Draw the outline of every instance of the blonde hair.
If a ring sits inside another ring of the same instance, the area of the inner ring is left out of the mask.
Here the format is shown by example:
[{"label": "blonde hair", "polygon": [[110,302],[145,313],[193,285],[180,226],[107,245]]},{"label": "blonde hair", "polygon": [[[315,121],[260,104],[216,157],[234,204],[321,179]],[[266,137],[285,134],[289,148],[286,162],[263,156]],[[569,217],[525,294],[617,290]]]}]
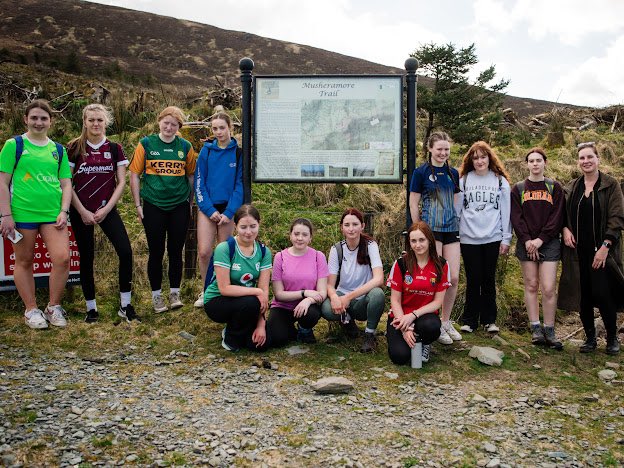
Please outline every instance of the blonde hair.
[{"label": "blonde hair", "polygon": [[93,103],[84,107],[82,114],[82,118],[83,122],[82,131],[80,136],[71,140],[67,145],[68,151],[68,157],[70,161],[75,162],[78,158],[78,156],[86,153],[87,130],[85,124],[88,112],[99,112],[103,113],[105,126],[107,128],[113,123],[113,116],[110,109],[101,104]]},{"label": "blonde hair", "polygon": [[160,122],[164,118],[168,116],[172,117],[178,121],[180,127],[184,126],[183,125],[185,120],[185,116],[183,112],[179,107],[175,106],[168,106],[159,113],[157,121]]}]

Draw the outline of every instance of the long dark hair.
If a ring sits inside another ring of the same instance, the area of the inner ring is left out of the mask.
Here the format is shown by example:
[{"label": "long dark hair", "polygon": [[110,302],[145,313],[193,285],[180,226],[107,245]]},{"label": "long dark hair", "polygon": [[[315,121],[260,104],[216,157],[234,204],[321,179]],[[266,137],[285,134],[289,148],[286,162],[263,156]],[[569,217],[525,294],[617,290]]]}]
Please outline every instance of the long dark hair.
[{"label": "long dark hair", "polygon": [[[360,236],[360,242],[359,240],[357,259],[358,264],[363,265],[371,265],[369,254],[368,256],[368,243],[374,240],[372,237],[364,232],[362,232]],[[355,208],[347,208],[343,213],[340,222],[341,227],[345,217],[349,215],[355,216],[364,226],[364,218],[363,213],[359,210]]]},{"label": "long dark hair", "polygon": [[431,229],[427,223],[423,221],[417,221],[410,226],[407,232],[407,235],[405,239],[405,248],[406,254],[405,259],[407,271],[412,272],[417,264],[416,254],[411,247],[410,242],[410,233],[415,231],[420,230],[429,242],[429,252],[428,250],[429,258],[433,261],[436,271],[438,281],[442,275],[443,261],[437,252],[435,239]]}]

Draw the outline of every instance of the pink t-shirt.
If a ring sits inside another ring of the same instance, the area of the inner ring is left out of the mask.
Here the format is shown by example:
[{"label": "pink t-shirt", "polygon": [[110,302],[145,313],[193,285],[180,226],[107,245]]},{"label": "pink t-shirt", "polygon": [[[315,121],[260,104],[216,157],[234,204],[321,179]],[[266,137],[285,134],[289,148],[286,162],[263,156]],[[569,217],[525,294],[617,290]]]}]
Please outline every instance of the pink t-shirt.
[{"label": "pink t-shirt", "polygon": [[[323,253],[312,248],[308,248],[307,252],[301,256],[295,256],[290,254],[287,248],[276,254],[274,259],[272,281],[282,281],[285,291],[315,290],[318,278],[325,278],[329,276],[329,272],[326,259]],[[290,302],[281,302],[274,298],[270,306],[293,310],[301,300]]]}]

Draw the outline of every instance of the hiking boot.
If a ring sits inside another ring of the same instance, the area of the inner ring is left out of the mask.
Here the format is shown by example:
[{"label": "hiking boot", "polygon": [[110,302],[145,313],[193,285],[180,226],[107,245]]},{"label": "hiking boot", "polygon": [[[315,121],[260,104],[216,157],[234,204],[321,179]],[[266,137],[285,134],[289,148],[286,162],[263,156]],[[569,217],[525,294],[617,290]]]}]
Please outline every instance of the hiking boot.
[{"label": "hiking boot", "polygon": [[453,340],[449,335],[445,329],[444,326],[441,326],[440,331],[440,335],[437,340],[440,343],[445,345],[449,345],[453,344]]},{"label": "hiking boot", "polygon": [[227,344],[225,340],[226,331],[226,327],[224,327],[221,334],[222,338],[222,344],[221,342],[222,347],[228,351],[232,352],[236,352],[240,349],[234,347]]},{"label": "hiking boot", "polygon": [[579,351],[582,353],[589,353],[593,352],[596,348],[597,346],[597,342],[594,334],[593,336],[591,336],[587,337],[586,341],[580,346]]},{"label": "hiking boot", "polygon": [[452,321],[442,322],[442,327],[453,341],[461,341],[462,339],[462,335],[454,328],[453,323]]},{"label": "hiking boot", "polygon": [[181,302],[180,297],[180,293],[178,292],[171,292],[169,296],[169,306],[171,310],[177,309],[183,307],[184,304]]},{"label": "hiking boot", "polygon": [[314,344],[318,341],[317,340],[312,329],[308,329],[301,327],[298,328],[297,337],[297,341],[306,344]]},{"label": "hiking boot", "polygon": [[531,329],[531,340],[532,344],[537,345],[542,345],[546,344],[544,331],[541,325],[542,324],[537,324],[533,325],[534,324],[530,325]]},{"label": "hiking boot", "polygon": [[25,322],[30,328],[35,329],[43,329],[48,328],[48,323],[41,310],[36,308],[25,312],[24,316],[25,318]]},{"label": "hiking boot", "polygon": [[197,308],[203,308],[204,304],[204,294],[202,293],[201,292],[197,299],[194,303],[194,307]]},{"label": "hiking boot", "polygon": [[97,310],[95,309],[91,309],[86,312],[85,322],[88,323],[93,323],[97,322],[99,318],[99,314]]},{"label": "hiking boot", "polygon": [[620,345],[619,341],[617,337],[612,337],[614,338],[608,338],[607,340],[606,353],[610,355],[615,355],[619,354],[620,350]]},{"label": "hiking boot", "polygon": [[129,323],[133,321],[141,322],[141,320],[137,314],[136,313],[134,307],[130,304],[128,304],[128,305],[124,307],[120,307],[118,311],[118,316],[124,319]]},{"label": "hiking boot", "polygon": [[460,331],[468,333],[473,333],[474,331],[474,330],[470,325],[466,324],[465,324],[460,327]]},{"label": "hiking boot", "polygon": [[489,333],[498,333],[500,330],[498,326],[494,323],[490,323],[492,324],[488,324],[484,325],[485,330]]},{"label": "hiking boot", "polygon": [[559,351],[563,349],[563,345],[556,337],[554,327],[545,326],[543,330],[545,345],[552,349],[558,350]]},{"label": "hiking boot", "polygon": [[351,319],[346,323],[340,322],[344,334],[349,338],[354,339],[358,337],[360,331],[355,321],[356,320]]},{"label": "hiking boot", "polygon": [[58,305],[48,305],[44,312],[44,316],[47,321],[51,324],[58,327],[66,327],[67,323],[66,316],[66,312],[61,305],[57,304]]},{"label": "hiking boot", "polygon": [[422,348],[422,362],[427,363],[428,363],[430,359],[431,349],[431,344],[425,345],[423,343]]},{"label": "hiking boot", "polygon": [[361,347],[360,352],[365,353],[371,352],[375,350],[377,344],[376,340],[375,333],[373,333],[365,332],[364,336],[364,340]]},{"label": "hiking boot", "polygon": [[168,308],[163,299],[162,295],[158,294],[152,298],[154,312],[159,313],[165,312],[169,309]]}]

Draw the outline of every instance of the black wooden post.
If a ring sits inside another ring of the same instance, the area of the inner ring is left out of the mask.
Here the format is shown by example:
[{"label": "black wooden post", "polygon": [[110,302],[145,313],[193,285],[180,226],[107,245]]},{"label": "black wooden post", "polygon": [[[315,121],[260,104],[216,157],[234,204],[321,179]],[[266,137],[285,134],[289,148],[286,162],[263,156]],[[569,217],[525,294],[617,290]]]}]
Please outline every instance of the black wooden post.
[{"label": "black wooden post", "polygon": [[405,68],[407,72],[406,76],[407,106],[407,163],[406,202],[406,231],[411,224],[411,216],[409,207],[410,181],[416,165],[416,118],[417,78],[416,71],[418,67],[418,60],[414,58],[408,58],[405,62]]},{"label": "black wooden post", "polygon": [[251,109],[252,103],[252,71],[254,67],[254,62],[249,58],[244,58],[239,61],[240,77],[242,85],[242,137],[243,159],[243,169],[244,203],[251,203],[252,199],[251,188],[251,160],[252,148],[251,144],[252,136],[252,113]]}]

